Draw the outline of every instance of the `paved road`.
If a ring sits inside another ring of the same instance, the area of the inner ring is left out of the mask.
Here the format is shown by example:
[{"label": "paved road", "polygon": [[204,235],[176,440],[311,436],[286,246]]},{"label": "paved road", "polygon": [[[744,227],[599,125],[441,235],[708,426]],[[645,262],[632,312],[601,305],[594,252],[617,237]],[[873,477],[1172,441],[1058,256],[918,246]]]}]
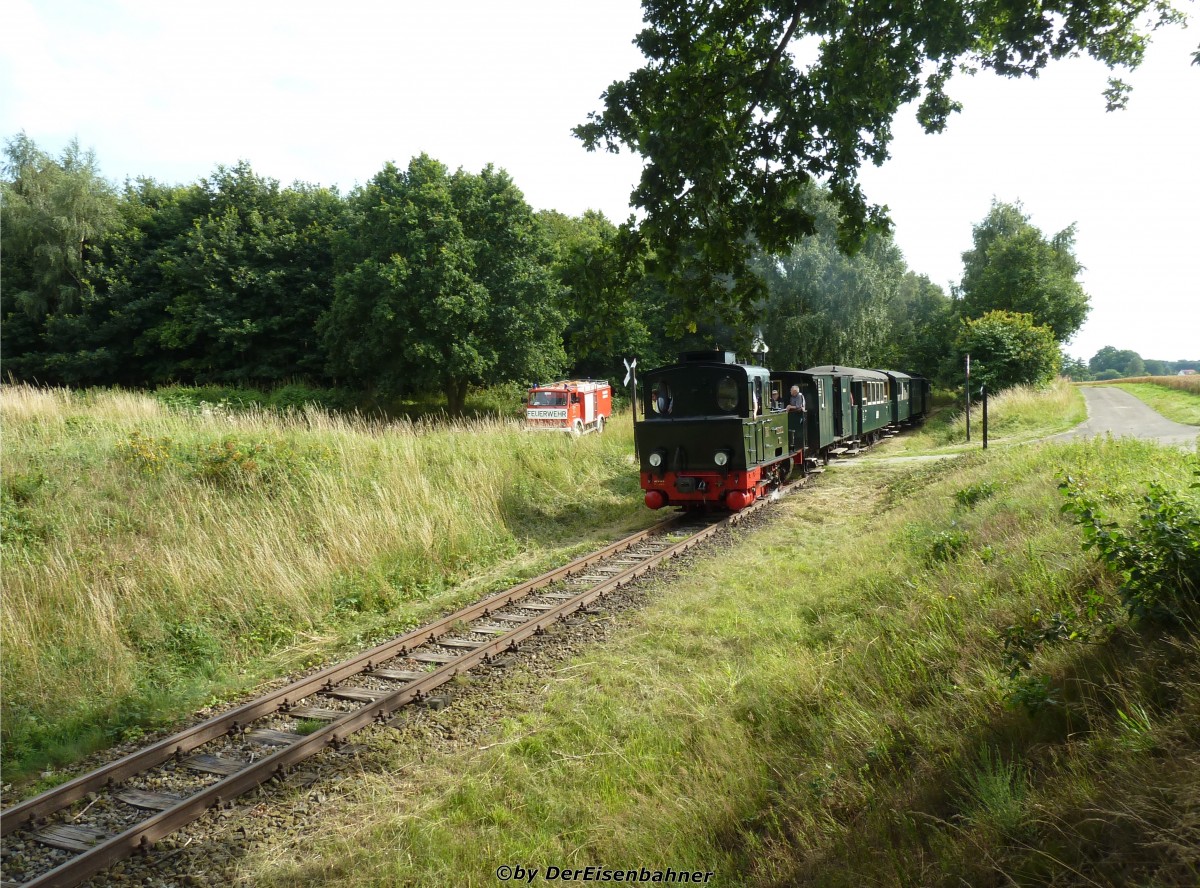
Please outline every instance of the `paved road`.
[{"label": "paved road", "polygon": [[1173,444],[1195,449],[1200,428],[1170,421],[1127,392],[1112,386],[1083,386],[1082,390],[1087,405],[1089,418],[1073,430],[1048,439],[1054,441],[1062,441],[1078,438],[1088,438],[1109,434],[1115,437],[1131,437],[1153,439],[1165,444]]}]

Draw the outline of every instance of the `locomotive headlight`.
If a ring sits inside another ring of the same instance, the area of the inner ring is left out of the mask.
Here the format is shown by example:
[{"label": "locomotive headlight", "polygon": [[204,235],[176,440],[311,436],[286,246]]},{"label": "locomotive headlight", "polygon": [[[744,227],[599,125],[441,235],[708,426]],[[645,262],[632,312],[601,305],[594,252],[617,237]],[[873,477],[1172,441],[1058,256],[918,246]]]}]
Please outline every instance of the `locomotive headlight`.
[{"label": "locomotive headlight", "polygon": [[719,450],[714,453],[713,459],[715,464],[720,467],[723,467],[727,465],[729,461],[730,455],[729,451],[725,450]]},{"label": "locomotive headlight", "polygon": [[663,459],[663,455],[661,451],[656,451],[649,454],[648,461],[651,466],[656,468],[662,465]]}]

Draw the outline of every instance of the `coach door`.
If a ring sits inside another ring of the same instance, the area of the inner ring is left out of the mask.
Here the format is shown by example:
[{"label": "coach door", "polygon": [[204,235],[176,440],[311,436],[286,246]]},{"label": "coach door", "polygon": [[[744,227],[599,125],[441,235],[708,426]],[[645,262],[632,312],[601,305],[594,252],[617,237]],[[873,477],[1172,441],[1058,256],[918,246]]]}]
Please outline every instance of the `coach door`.
[{"label": "coach door", "polygon": [[835,376],[833,380],[833,430],[836,437],[846,438],[846,423],[847,403],[850,399],[850,391],[841,387],[845,377]]}]

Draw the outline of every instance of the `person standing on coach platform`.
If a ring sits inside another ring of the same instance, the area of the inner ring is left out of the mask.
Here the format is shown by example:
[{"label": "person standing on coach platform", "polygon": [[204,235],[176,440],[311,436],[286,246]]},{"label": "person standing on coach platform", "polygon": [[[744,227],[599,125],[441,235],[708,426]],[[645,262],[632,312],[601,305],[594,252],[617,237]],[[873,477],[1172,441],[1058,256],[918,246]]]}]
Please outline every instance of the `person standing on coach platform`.
[{"label": "person standing on coach platform", "polygon": [[802,414],[806,414],[806,405],[804,395],[802,394],[798,385],[792,385],[790,392],[790,397],[787,409],[788,412],[798,412]]}]

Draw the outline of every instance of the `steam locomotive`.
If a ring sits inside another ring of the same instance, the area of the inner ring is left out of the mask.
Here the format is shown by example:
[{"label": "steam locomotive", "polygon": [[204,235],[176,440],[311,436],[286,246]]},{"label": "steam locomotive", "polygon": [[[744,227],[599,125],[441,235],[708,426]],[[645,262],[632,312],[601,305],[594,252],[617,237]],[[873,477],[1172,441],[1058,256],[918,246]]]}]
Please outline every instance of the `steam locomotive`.
[{"label": "steam locomotive", "polygon": [[[922,419],[929,408],[930,386],[927,379],[900,372],[823,365],[800,371],[771,371],[762,367],[737,363],[731,351],[683,352],[678,363],[645,373],[643,379],[644,418],[635,423],[635,442],[640,461],[640,477],[646,505],[653,510],[673,505],[689,509],[742,510],[788,478],[798,468],[802,472],[834,456],[874,443],[890,429]],[[807,413],[788,412],[785,398],[795,384],[805,396]]]}]

